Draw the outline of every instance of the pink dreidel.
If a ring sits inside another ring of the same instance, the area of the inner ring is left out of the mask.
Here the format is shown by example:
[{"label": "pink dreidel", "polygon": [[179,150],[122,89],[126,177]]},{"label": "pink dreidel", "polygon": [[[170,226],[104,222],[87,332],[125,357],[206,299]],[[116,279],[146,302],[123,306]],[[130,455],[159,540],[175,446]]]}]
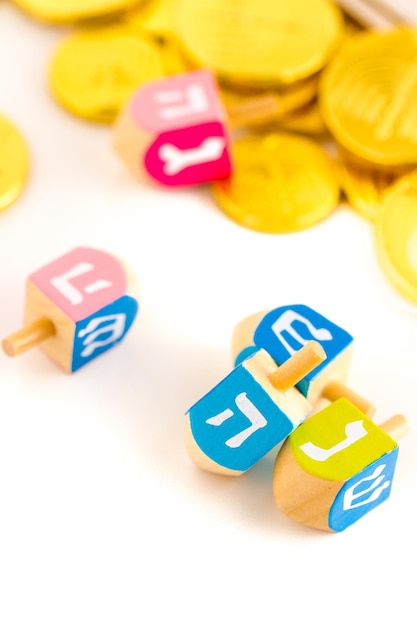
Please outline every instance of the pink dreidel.
[{"label": "pink dreidel", "polygon": [[23,328],[3,340],[2,345],[4,352],[9,356],[15,356],[36,345],[40,346],[44,351],[49,356],[68,373],[75,371],[121,341],[129,330],[136,316],[138,308],[137,300],[129,294],[129,278],[124,266],[117,258],[100,250],[84,247],[79,247],[67,253],[30,275],[26,283],[26,296]]},{"label": "pink dreidel", "polygon": [[210,71],[200,70],[149,83],[138,90],[124,109],[115,124],[113,142],[116,151],[134,173],[141,176],[145,174],[163,186],[190,186],[230,177],[232,170],[228,124],[235,126],[247,121],[276,114],[277,104],[274,97],[267,95],[251,100],[226,111],[220,97],[215,77]]}]

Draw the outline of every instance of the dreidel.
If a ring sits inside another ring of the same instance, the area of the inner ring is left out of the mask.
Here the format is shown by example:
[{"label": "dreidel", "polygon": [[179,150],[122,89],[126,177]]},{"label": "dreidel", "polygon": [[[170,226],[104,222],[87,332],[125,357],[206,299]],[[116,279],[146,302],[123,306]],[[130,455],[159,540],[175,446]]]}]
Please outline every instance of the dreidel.
[{"label": "dreidel", "polygon": [[1,346],[7,355],[13,357],[37,345],[54,361],[68,373],[74,372],[87,363],[120,342],[129,330],[137,314],[138,302],[129,292],[131,287],[128,274],[124,266],[117,258],[106,252],[86,247],[79,247],[65,254],[31,274],[26,281],[26,295],[23,327],[3,340]]},{"label": "dreidel", "polygon": [[190,186],[230,177],[232,170],[230,128],[243,126],[255,120],[270,120],[277,116],[279,109],[277,99],[269,94],[250,98],[246,101],[231,106],[226,109],[222,102],[214,75],[209,70],[199,70],[148,83],[136,92],[120,114],[114,126],[113,139],[114,149],[134,174],[145,177],[165,186]]},{"label": "dreidel", "polygon": [[191,460],[201,468],[214,473],[236,476],[246,471],[277,446],[311,413],[311,407],[308,401],[294,386],[305,374],[326,358],[325,352],[317,342],[311,341],[295,354],[282,366],[278,367],[270,355],[264,350],[257,351],[241,363],[227,376],[190,408],[185,417],[185,445]]},{"label": "dreidel", "polygon": [[349,401],[341,398],[307,419],[292,433],[281,448],[276,458],[273,474],[273,492],[277,507],[290,518],[302,524],[322,530],[340,532],[347,528],[388,498],[390,494],[398,453],[398,445],[392,437],[399,437],[409,430],[405,417],[396,415],[379,427]]},{"label": "dreidel", "polygon": [[232,334],[231,349],[235,365],[259,348],[265,349],[280,366],[311,339],[319,342],[325,350],[326,359],[299,381],[297,387],[306,397],[315,409],[319,407],[319,402],[324,399],[331,402],[343,397],[348,399],[370,418],[375,412],[375,406],[345,384],[352,359],[354,343],[353,337],[345,330],[311,308],[302,304],[282,306],[272,310],[259,312],[243,319],[235,327]]}]

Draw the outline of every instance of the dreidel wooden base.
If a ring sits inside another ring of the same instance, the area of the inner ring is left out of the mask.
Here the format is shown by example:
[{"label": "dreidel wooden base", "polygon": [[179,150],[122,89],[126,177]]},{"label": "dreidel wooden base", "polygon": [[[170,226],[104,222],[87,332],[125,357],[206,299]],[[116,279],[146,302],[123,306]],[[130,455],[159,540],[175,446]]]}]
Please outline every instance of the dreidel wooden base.
[{"label": "dreidel wooden base", "polygon": [[238,475],[246,471],[285,439],[310,413],[312,407],[303,396],[294,386],[300,378],[325,359],[325,353],[318,343],[311,341],[279,368],[266,351],[260,350],[239,365],[224,379],[193,406],[186,415],[184,428],[186,449],[192,461],[201,468],[212,472],[227,475]]},{"label": "dreidel wooden base", "polygon": [[340,399],[321,411],[313,415],[296,429],[285,442],[277,456],[273,474],[273,492],[276,505],[285,515],[302,524],[322,530],[339,532],[345,529],[389,497],[398,453],[398,446],[393,436],[399,437],[407,432],[408,422],[403,416],[396,416],[380,426],[376,425],[347,400]]},{"label": "dreidel wooden base", "polygon": [[73,372],[121,341],[131,326],[136,316],[138,308],[137,300],[128,294],[130,287],[128,274],[119,260],[107,253],[90,248],[77,248],[59,258],[33,273],[26,282],[26,298],[23,328],[3,339],[2,344],[3,351],[10,357],[16,356],[37,345],[53,360],[67,372]]}]

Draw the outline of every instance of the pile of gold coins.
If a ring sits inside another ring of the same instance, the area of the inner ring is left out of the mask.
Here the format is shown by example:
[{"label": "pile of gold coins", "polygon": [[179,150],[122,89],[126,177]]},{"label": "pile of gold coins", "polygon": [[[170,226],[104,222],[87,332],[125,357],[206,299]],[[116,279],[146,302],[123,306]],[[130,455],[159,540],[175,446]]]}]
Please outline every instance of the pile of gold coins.
[{"label": "pile of gold coins", "polygon": [[[373,31],[353,21],[332,0],[117,0],[13,0],[16,7],[35,18],[53,24],[70,24],[74,27],[57,48],[49,68],[50,92],[59,104],[73,114],[96,123],[113,124],[132,94],[148,81],[201,68],[209,68],[217,78],[222,101],[231,113],[235,105],[269,95],[275,103],[273,112],[239,128],[230,114],[234,171],[230,178],[212,183],[213,198],[223,212],[243,227],[266,233],[287,233],[311,227],[334,212],[343,200],[372,225],[380,264],[399,292],[417,304],[417,131],[417,25]],[[28,159],[21,137],[6,120],[1,120],[0,134],[7,139],[1,145],[0,210],[11,203],[24,185]],[[13,167],[15,178],[4,170]]]}]

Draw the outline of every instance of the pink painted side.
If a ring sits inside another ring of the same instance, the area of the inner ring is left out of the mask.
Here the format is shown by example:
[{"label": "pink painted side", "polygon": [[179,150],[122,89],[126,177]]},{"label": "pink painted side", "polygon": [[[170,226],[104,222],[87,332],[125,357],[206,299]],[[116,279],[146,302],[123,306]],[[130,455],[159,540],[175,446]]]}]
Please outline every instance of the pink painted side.
[{"label": "pink painted side", "polygon": [[217,121],[226,124],[227,118],[226,111],[220,99],[216,81],[212,73],[204,70],[183,74],[153,82],[139,89],[130,102],[129,109],[135,123],[142,128],[156,134],[180,128],[193,126],[208,122]]},{"label": "pink painted side", "polygon": [[127,275],[120,261],[108,253],[91,248],[79,247],[62,256],[31,274],[29,278],[50,300],[74,322],[78,322],[126,294],[128,283]]},{"label": "pink painted side", "polygon": [[[229,177],[232,169],[230,154],[230,140],[223,127],[220,123],[213,122],[194,126],[190,128],[186,128],[161,134],[150,147],[144,157],[144,166],[150,176],[162,185],[171,186],[186,186],[200,184]],[[168,173],[167,168],[167,163],[162,157],[167,147],[172,151],[173,149],[183,152],[198,149],[212,141],[224,146],[217,158],[209,159],[199,163],[191,164],[174,173]]]}]

